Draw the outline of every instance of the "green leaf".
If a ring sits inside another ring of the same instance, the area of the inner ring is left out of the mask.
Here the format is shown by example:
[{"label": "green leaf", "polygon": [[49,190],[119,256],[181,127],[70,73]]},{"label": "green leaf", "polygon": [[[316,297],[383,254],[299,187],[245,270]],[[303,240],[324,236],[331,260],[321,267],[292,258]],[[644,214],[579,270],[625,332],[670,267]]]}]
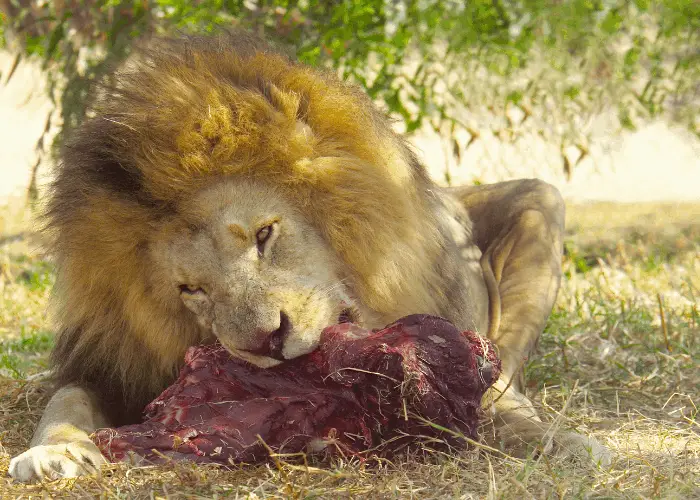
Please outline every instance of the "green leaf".
[{"label": "green leaf", "polygon": [[624,65],[630,67],[636,65],[638,62],[641,54],[641,50],[637,47],[633,47],[626,52],[624,58]]},{"label": "green leaf", "polygon": [[619,31],[623,21],[623,18],[618,9],[612,9],[606,16],[603,20],[601,24],[601,28],[604,33],[611,34],[616,33]]},{"label": "green leaf", "polygon": [[633,47],[626,52],[623,61],[623,66],[622,71],[625,78],[629,80],[636,72],[640,58],[641,54],[641,50],[637,47]]},{"label": "green leaf", "polygon": [[[61,21],[52,32],[48,43],[46,51],[44,55],[45,60],[45,64],[51,60],[54,55],[59,44],[62,40],[64,36],[65,32],[64,27],[65,21]],[[46,69],[46,66],[43,67]]]},{"label": "green leaf", "polygon": [[574,85],[569,87],[564,91],[564,95],[567,97],[572,100],[575,99],[580,95],[581,91],[580,87]]},{"label": "green leaf", "polygon": [[628,110],[623,108],[624,109],[620,109],[618,116],[622,127],[626,129],[631,131],[635,131],[636,127],[630,115]]},{"label": "green leaf", "polygon": [[506,102],[510,102],[516,105],[517,105],[522,101],[523,95],[520,91],[513,91],[508,94],[506,98]]},{"label": "green leaf", "polygon": [[423,119],[419,118],[414,120],[409,120],[406,126],[406,134],[410,134],[420,128]]}]

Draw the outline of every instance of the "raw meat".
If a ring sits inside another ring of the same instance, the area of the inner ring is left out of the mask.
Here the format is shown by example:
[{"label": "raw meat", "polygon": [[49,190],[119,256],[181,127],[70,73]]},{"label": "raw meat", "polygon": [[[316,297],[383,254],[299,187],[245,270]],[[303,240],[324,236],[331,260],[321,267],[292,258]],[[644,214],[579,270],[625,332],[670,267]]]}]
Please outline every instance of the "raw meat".
[{"label": "raw meat", "polygon": [[[311,453],[388,456],[407,446],[419,446],[422,438],[438,438],[447,446],[465,447],[467,443],[444,428],[476,440],[481,397],[500,374],[500,362],[492,344],[474,332],[459,332],[449,321],[433,316],[412,314],[374,333],[349,322],[326,327],[316,351],[273,368],[261,369],[233,357],[220,345],[189,348],[178,380],[145,408],[145,422],[113,429],[100,429],[92,438],[109,461],[122,461],[138,457],[154,463],[176,460],[226,464],[262,462],[270,458],[269,448],[279,453]],[[431,440],[432,447],[441,445]]]}]

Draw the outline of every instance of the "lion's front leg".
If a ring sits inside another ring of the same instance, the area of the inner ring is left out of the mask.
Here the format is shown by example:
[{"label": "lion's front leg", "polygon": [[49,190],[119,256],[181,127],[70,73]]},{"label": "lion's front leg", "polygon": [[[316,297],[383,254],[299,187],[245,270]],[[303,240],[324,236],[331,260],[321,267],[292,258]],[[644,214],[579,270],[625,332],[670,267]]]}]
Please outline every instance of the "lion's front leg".
[{"label": "lion's front leg", "polygon": [[473,221],[475,242],[483,252],[481,262],[489,296],[489,337],[498,346],[503,365],[501,378],[484,398],[484,405],[492,409],[499,435],[509,446],[520,443],[541,445],[548,449],[554,446],[564,451],[590,453],[596,461],[608,462],[609,457],[605,448],[592,439],[567,431],[551,429],[539,419],[532,403],[523,393],[523,367],[538,341],[554,304],[561,280],[562,241],[564,228],[564,202],[555,188],[539,180],[521,180],[463,189],[458,194]]},{"label": "lion's front leg", "polygon": [[95,395],[79,386],[66,386],[57,391],[50,400],[41,419],[28,450],[12,459],[9,468],[9,473],[14,479],[22,482],[63,477],[73,477],[96,472],[105,459],[88,435],[98,428],[107,427],[108,423],[99,408]]}]

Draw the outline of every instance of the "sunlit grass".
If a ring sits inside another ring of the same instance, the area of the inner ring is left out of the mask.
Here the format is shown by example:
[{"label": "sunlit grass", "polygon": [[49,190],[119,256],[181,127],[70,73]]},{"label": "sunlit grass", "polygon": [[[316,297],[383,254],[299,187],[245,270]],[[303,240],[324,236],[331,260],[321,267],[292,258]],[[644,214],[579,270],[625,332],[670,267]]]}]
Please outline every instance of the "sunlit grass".
[{"label": "sunlit grass", "polygon": [[[51,494],[122,498],[163,496],[321,498],[537,498],[697,498],[700,473],[700,442],[697,405],[700,394],[700,317],[697,300],[700,295],[700,205],[603,205],[569,207],[563,286],[537,352],[527,367],[528,392],[549,420],[560,419],[581,432],[593,434],[619,454],[610,471],[552,456],[522,460],[476,450],[448,455],[429,451],[420,457],[404,457],[369,467],[354,460],[338,460],[332,465],[312,463],[313,467],[283,461],[265,466],[243,466],[233,471],[182,464],[129,470],[123,465],[110,466],[101,477],[59,481],[45,485],[23,486],[0,478],[0,498],[6,490],[9,497]],[[4,473],[11,456],[25,449],[46,401],[47,389],[42,382],[25,377],[45,370],[52,337],[45,310],[53,278],[50,264],[24,241],[0,247],[0,458],[0,475]]]}]

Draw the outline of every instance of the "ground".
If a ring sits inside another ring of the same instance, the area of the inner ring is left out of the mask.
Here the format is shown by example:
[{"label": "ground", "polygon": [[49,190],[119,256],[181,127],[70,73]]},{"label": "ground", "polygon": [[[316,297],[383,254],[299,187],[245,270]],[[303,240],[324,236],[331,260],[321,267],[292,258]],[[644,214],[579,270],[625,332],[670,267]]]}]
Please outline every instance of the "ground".
[{"label": "ground", "polygon": [[700,400],[700,311],[700,204],[577,205],[568,207],[564,283],[538,351],[527,368],[528,392],[555,426],[566,425],[595,436],[618,453],[611,470],[569,460],[549,457],[519,459],[478,448],[451,454],[431,453],[368,466],[347,459],[323,465],[278,456],[269,466],[245,467],[230,471],[186,465],[132,468],[111,466],[98,477],[64,480],[38,485],[15,485],[5,476],[10,457],[25,449],[46,401],[46,386],[34,375],[46,370],[47,354],[53,342],[47,304],[53,280],[51,261],[33,248],[32,232],[19,238],[8,238],[30,229],[25,213],[15,205],[0,212],[0,498],[51,496],[101,496],[107,498],[206,497],[447,498],[700,498],[700,441],[697,404]]}]

